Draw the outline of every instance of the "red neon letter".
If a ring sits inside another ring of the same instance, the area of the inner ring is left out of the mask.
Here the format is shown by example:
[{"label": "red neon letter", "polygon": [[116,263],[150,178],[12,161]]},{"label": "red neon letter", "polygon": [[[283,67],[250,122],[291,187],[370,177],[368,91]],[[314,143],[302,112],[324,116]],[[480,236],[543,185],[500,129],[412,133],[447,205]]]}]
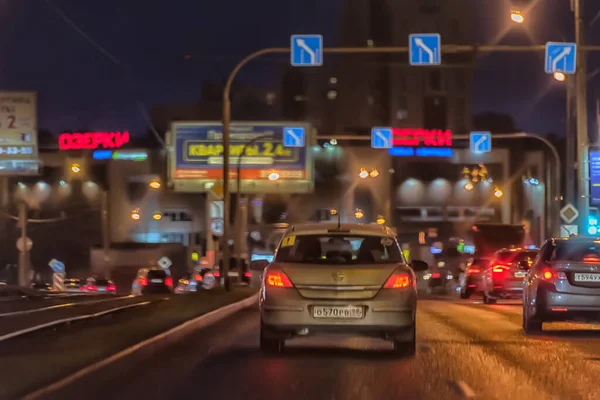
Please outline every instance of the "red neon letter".
[{"label": "red neon letter", "polygon": [[116,135],[114,142],[115,142],[115,148],[119,148],[128,143],[129,143],[130,138],[128,130],[124,132],[117,132]]}]

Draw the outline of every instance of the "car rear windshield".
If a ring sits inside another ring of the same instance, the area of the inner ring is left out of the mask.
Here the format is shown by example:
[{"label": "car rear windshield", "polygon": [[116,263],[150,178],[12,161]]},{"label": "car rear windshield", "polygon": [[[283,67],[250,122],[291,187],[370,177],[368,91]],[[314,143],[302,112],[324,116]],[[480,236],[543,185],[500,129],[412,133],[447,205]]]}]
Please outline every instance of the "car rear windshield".
[{"label": "car rear windshield", "polygon": [[342,235],[337,234],[327,234],[323,235],[292,235],[284,237],[278,250],[275,261],[286,263],[304,263],[329,265],[350,264],[367,264],[400,263],[405,261],[401,251],[397,243],[393,238],[385,236]]},{"label": "car rear windshield", "polygon": [[148,272],[148,277],[153,279],[158,278],[164,278],[166,275],[165,271],[161,270],[151,270],[149,271]]},{"label": "car rear windshield", "polygon": [[550,258],[550,261],[572,261],[576,262],[590,260],[596,260],[600,261],[600,242],[575,242],[567,241],[565,242],[558,242]]},{"label": "car rear windshield", "polygon": [[533,261],[539,252],[531,250],[532,251],[512,251],[500,252],[497,256],[497,261],[511,263],[516,263],[522,261]]},{"label": "car rear windshield", "polygon": [[109,281],[105,279],[98,279],[100,280],[96,280],[95,283],[98,286],[107,286],[109,285]]}]

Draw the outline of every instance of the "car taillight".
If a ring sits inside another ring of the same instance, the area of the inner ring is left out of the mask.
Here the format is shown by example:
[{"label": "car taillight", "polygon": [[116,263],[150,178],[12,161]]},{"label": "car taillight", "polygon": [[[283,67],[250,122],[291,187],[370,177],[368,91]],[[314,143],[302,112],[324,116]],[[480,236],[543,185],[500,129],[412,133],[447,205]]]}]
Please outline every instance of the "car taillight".
[{"label": "car taillight", "polygon": [[495,265],[492,270],[493,273],[503,273],[509,270],[510,269],[508,266],[502,265]]},{"label": "car taillight", "polygon": [[582,260],[587,264],[599,264],[600,262],[600,258],[595,256],[587,256]]},{"label": "car taillight", "polygon": [[[409,274],[405,272],[396,272],[390,276],[384,286],[384,288],[390,289],[405,288],[411,286],[411,278]],[[439,278],[439,273],[438,276]]]},{"label": "car taillight", "polygon": [[108,287],[107,285],[107,290],[110,291],[116,291],[116,286],[114,285],[109,285]]},{"label": "car taillight", "polygon": [[88,285],[87,288],[88,291],[97,291],[97,287],[93,285]]},{"label": "car taillight", "polygon": [[246,272],[245,272],[244,276],[247,278],[251,278],[252,276],[252,272],[248,271]]},{"label": "car taillight", "polygon": [[196,274],[195,276],[195,280],[198,282],[203,282],[203,278],[201,274]]},{"label": "car taillight", "polygon": [[265,278],[265,282],[267,286],[285,288],[292,288],[293,286],[291,282],[287,276],[283,271],[269,271]]},{"label": "car taillight", "polygon": [[220,273],[219,271],[215,271],[213,274],[213,275],[215,278],[219,278],[220,277]]},{"label": "car taillight", "polygon": [[467,270],[467,274],[476,274],[481,272],[480,269],[474,268],[470,268],[468,269]]},{"label": "car taillight", "polygon": [[147,286],[148,284],[148,279],[146,277],[143,277],[139,278],[139,284],[142,286]]},{"label": "car taillight", "polygon": [[567,277],[565,272],[557,272],[552,270],[548,268],[544,268],[541,274],[542,279],[547,280],[545,281],[563,280],[567,280]]},{"label": "car taillight", "polygon": [[173,281],[172,277],[166,277],[164,281],[165,285],[171,287],[173,286]]},{"label": "car taillight", "polygon": [[431,273],[431,278],[440,278],[441,274],[440,276],[440,273],[433,273],[432,275]]}]

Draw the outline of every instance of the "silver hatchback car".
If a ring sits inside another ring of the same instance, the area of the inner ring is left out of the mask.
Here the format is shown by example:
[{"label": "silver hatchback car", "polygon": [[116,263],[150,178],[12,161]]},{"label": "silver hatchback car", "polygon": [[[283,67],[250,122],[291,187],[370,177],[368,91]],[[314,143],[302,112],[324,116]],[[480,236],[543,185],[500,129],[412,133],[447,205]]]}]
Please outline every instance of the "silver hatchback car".
[{"label": "silver hatchback car", "polygon": [[573,320],[600,320],[600,240],[596,238],[575,236],[561,239],[551,239],[544,244],[527,276],[523,293],[523,329],[526,334],[533,334],[541,332],[543,322]]},{"label": "silver hatchback car", "polygon": [[[405,259],[392,231],[388,228],[377,225],[346,224],[342,225],[324,224],[291,226],[284,236],[276,251],[274,260],[264,270],[260,295],[260,346],[264,351],[278,352],[283,349],[286,339],[323,332],[356,334],[374,336],[393,341],[395,353],[412,356],[415,352],[417,291],[415,274]],[[427,269],[427,263],[415,260],[412,265],[417,270]]]}]

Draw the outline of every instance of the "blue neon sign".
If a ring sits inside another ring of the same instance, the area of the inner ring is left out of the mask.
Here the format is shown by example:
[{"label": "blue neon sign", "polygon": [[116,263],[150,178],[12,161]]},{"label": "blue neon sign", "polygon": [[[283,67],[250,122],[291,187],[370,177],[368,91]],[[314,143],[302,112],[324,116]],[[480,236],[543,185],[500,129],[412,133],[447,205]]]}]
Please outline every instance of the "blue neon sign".
[{"label": "blue neon sign", "polygon": [[393,156],[402,157],[409,157],[413,156],[424,157],[453,157],[453,148],[423,148],[401,147],[393,147],[388,150],[389,155]]}]

